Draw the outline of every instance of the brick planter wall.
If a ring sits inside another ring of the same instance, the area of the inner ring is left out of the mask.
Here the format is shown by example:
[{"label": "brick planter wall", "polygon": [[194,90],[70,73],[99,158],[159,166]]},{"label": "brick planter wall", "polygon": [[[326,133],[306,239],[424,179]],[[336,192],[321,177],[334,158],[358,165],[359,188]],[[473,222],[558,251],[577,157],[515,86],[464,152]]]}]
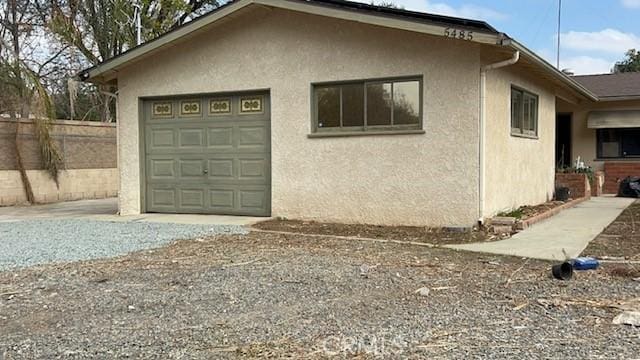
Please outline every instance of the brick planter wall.
[{"label": "brick planter wall", "polygon": [[605,175],[603,171],[596,171],[595,174],[593,183],[591,183],[591,195],[594,196],[602,196],[604,193]]},{"label": "brick planter wall", "polygon": [[640,176],[640,161],[636,162],[605,162],[604,167],[605,175],[605,179],[604,192],[610,194],[616,194],[618,191],[619,181],[629,176]]},{"label": "brick planter wall", "polygon": [[568,173],[556,173],[556,178],[555,183],[556,187],[568,187],[571,192],[570,197],[574,199],[591,196],[591,187],[588,178],[586,174]]}]

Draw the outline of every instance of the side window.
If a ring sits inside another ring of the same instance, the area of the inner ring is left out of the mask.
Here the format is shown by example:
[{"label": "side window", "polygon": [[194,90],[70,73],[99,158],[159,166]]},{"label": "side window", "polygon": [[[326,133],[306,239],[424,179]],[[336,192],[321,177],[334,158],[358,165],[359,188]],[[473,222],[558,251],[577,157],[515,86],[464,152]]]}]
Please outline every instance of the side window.
[{"label": "side window", "polygon": [[537,137],[538,133],[538,96],[534,94],[512,86],[511,93],[511,135],[530,137]]}]

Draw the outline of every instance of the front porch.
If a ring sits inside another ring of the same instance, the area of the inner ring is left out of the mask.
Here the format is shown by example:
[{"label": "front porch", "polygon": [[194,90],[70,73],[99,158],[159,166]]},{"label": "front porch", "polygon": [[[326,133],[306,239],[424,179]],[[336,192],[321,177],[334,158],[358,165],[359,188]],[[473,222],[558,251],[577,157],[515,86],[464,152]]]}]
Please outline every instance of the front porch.
[{"label": "front porch", "polygon": [[[632,101],[612,101],[593,103],[585,103],[573,104],[558,98],[556,106],[557,111],[556,126],[556,168],[560,169],[575,167],[576,159],[580,158],[583,163],[593,169],[594,173],[602,173],[604,177],[604,183],[601,190],[605,194],[617,194],[619,182],[629,176],[640,176],[640,100]],[[591,195],[597,195],[594,190]]]}]

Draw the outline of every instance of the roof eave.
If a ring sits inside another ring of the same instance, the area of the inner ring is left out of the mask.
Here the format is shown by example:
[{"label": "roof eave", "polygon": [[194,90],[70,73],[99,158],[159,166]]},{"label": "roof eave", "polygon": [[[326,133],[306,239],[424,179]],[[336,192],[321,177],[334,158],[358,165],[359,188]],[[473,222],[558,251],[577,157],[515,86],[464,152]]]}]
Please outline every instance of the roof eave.
[{"label": "roof eave", "polygon": [[591,91],[551,64],[544,59],[515,40],[513,39],[508,39],[504,41],[503,45],[511,47],[512,49],[520,52],[551,73],[554,77],[567,84],[572,89],[588,99],[592,101],[599,101],[599,97]]},{"label": "roof eave", "polygon": [[[445,37],[445,30],[450,27],[445,24],[427,22],[381,14],[363,13],[348,9],[328,6],[321,3],[306,2],[297,0],[238,0],[222,7],[212,13],[165,34],[155,39],[131,49],[120,55],[88,69],[84,70],[76,75],[79,80],[89,82],[102,82],[114,77],[119,69],[131,61],[159,48],[167,45],[185,36],[193,33],[241,9],[254,4],[275,8],[289,10],[369,24]],[[498,45],[503,41],[506,36],[498,32],[487,32],[475,30],[472,40],[453,40],[457,41],[466,41],[483,44]]]},{"label": "roof eave", "polygon": [[[77,77],[81,81],[100,83],[108,82],[116,77],[119,69],[125,66],[131,61],[169,44],[187,35],[192,34],[217,21],[250,5],[258,5],[335,18],[386,27],[444,37],[445,30],[450,27],[443,23],[428,22],[376,13],[364,13],[351,9],[329,6],[325,3],[318,3],[295,0],[237,0],[226,5],[213,12],[165,34],[153,40],[132,49],[118,56],[79,73]],[[465,41],[489,45],[507,46],[521,53],[549,72],[555,77],[582,96],[593,101],[600,100],[596,95],[520,43],[499,32],[474,31],[473,40],[452,40],[456,41]]]},{"label": "roof eave", "polygon": [[599,99],[601,102],[614,101],[631,101],[640,100],[640,95],[626,95],[622,96],[600,96]]}]

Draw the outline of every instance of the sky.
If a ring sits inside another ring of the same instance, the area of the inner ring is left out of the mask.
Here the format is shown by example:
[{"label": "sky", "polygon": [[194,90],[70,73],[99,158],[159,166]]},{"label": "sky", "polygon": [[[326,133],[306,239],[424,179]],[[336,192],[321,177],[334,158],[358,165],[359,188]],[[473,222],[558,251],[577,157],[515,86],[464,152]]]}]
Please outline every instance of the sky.
[{"label": "sky", "polygon": [[[623,59],[626,51],[632,48],[640,49],[640,0],[562,0],[562,14],[560,64],[561,69],[570,69],[577,74],[586,74],[609,73],[615,62]],[[506,33],[555,65],[556,61],[556,48],[558,12],[558,0],[389,0],[405,9],[482,20],[486,21],[498,30]],[[372,0],[356,0],[370,4]]]}]

